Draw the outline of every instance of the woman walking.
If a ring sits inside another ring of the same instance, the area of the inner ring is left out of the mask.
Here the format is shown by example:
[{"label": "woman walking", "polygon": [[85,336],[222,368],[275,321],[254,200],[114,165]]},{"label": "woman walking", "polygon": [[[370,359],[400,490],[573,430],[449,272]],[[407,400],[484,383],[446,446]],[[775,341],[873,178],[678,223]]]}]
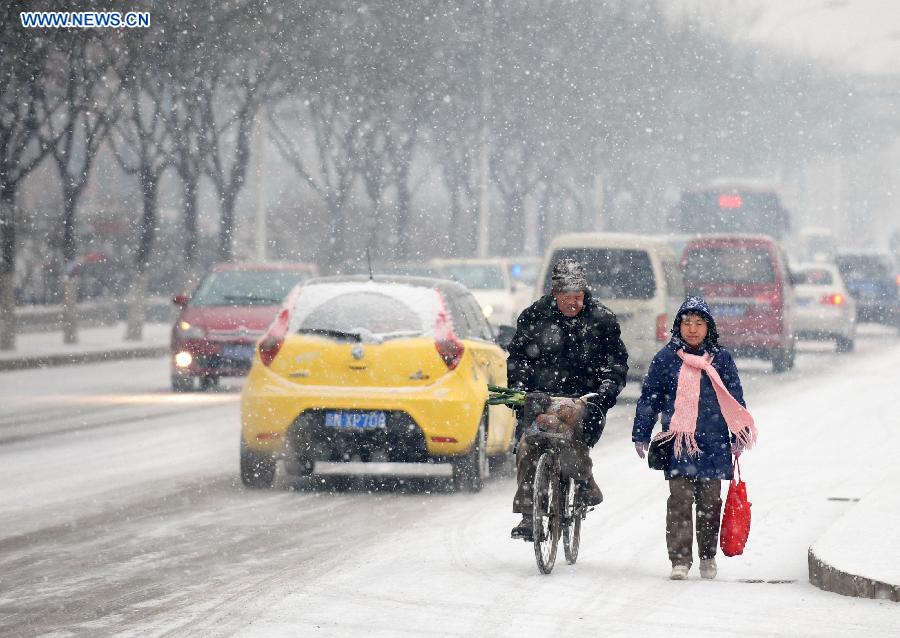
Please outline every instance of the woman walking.
[{"label": "woman walking", "polygon": [[708,306],[702,298],[693,296],[687,298],[676,314],[669,343],[655,355],[643,383],[641,396],[637,405],[632,438],[638,456],[642,459],[646,455],[657,418],[661,415],[662,431],[655,438],[673,443],[671,460],[664,474],[669,486],[666,519],[666,539],[673,580],[685,580],[693,561],[693,507],[696,503],[696,531],[701,577],[708,579],[716,578],[716,557],[721,511],[721,480],[731,480],[733,474],[732,453],[735,457],[755,443],[757,432],[753,419],[747,410],[737,369],[731,354],[719,345],[715,322]]}]

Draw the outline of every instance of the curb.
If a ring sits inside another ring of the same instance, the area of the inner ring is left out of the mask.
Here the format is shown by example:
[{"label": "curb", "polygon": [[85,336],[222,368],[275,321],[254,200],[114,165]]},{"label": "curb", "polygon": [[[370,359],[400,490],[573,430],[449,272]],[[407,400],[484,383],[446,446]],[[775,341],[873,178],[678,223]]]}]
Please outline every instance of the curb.
[{"label": "curb", "polygon": [[872,579],[844,572],[826,563],[816,556],[811,546],[808,551],[808,566],[810,583],[823,590],[846,596],[884,600],[900,602],[900,587]]},{"label": "curb", "polygon": [[10,359],[0,359],[0,371],[20,370],[98,362],[122,360],[141,358],[153,358],[165,356],[169,353],[169,345],[163,346],[149,346],[116,350],[112,350],[88,352],[79,352],[68,354],[58,354]]}]

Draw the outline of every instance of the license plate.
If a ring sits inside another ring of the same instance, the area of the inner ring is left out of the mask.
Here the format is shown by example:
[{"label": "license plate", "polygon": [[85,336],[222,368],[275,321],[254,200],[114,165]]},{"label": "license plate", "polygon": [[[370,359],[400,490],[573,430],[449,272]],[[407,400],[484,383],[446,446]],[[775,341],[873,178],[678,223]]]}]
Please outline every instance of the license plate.
[{"label": "license plate", "polygon": [[329,428],[340,430],[359,431],[364,431],[382,429],[386,429],[386,413],[378,411],[327,411],[325,414],[325,426]]},{"label": "license plate", "polygon": [[733,304],[723,304],[721,305],[714,305],[712,308],[712,313],[714,317],[734,317],[744,315],[744,306]]},{"label": "license plate", "polygon": [[222,354],[224,358],[233,360],[244,361],[249,361],[253,358],[254,344],[223,344]]},{"label": "license plate", "polygon": [[801,297],[796,298],[797,307],[805,307],[810,305],[812,301],[812,299],[808,298],[799,298]]}]

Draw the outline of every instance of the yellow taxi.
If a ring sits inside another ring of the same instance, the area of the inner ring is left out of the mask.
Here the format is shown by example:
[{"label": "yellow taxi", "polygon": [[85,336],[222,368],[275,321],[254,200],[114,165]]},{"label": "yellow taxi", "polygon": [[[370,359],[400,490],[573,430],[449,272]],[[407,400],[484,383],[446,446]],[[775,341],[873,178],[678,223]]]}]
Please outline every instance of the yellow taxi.
[{"label": "yellow taxi", "polygon": [[269,487],[274,481],[277,460],[283,459],[286,472],[297,475],[346,473],[350,474],[435,475],[417,470],[444,470],[457,489],[480,490],[489,472],[489,457],[505,457],[513,446],[514,413],[504,405],[485,407],[489,384],[506,386],[506,352],[496,344],[490,327],[473,295],[462,285],[439,279],[394,276],[313,278],[297,286],[287,298],[275,320],[257,344],[254,361],[243,390],[241,410],[240,476],[246,486]]}]

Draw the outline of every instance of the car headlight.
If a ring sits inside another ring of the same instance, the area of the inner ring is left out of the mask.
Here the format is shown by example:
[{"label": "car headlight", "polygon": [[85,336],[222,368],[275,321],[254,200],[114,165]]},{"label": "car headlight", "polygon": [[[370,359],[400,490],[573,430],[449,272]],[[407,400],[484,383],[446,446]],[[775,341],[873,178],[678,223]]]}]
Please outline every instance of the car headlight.
[{"label": "car headlight", "polygon": [[205,332],[201,327],[193,325],[185,321],[178,321],[176,333],[180,338],[189,339],[200,339],[206,336]]},{"label": "car headlight", "polygon": [[483,315],[487,318],[490,318],[494,312],[494,308],[491,304],[486,304],[482,306]]},{"label": "car headlight", "polygon": [[188,352],[182,351],[176,354],[174,359],[176,366],[180,368],[184,368],[189,367],[193,359],[192,355]]}]

